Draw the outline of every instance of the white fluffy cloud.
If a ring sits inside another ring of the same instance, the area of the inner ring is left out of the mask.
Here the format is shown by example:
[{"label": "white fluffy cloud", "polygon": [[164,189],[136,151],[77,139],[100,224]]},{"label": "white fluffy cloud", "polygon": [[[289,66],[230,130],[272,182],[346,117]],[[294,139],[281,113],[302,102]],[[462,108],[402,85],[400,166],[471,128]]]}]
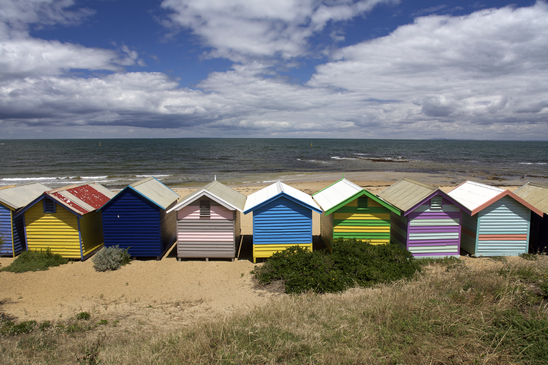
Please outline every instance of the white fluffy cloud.
[{"label": "white fluffy cloud", "polygon": [[161,5],[172,12],[171,16],[172,26],[180,26],[191,29],[193,33],[200,37],[206,46],[212,46],[211,57],[225,57],[237,62],[245,62],[248,57],[269,57],[280,56],[285,59],[301,56],[308,52],[308,38],[324,29],[328,21],[347,20],[371,10],[378,3],[394,3],[398,0],[349,0],[329,1],[307,0],[280,0],[276,1],[264,0],[247,1],[243,0],[164,0]]},{"label": "white fluffy cloud", "polygon": [[[17,21],[7,22],[9,16],[0,11],[3,32],[0,39],[0,131],[23,138],[33,130],[59,136],[88,136],[92,133],[110,133],[114,136],[124,136],[130,129],[135,136],[296,136],[319,137],[406,138],[441,137],[503,139],[545,139],[548,134],[548,7],[543,1],[532,7],[485,10],[461,17],[441,16],[421,17],[386,36],[337,50],[328,62],[317,67],[316,72],[305,85],[292,84],[272,71],[271,65],[284,59],[289,63],[307,54],[310,37],[325,28],[327,23],[349,19],[370,9],[380,1],[295,1],[265,2],[165,0],[163,6],[172,10],[171,23],[190,28],[211,49],[210,56],[229,58],[237,62],[229,72],[213,72],[194,89],[182,88],[177,81],[161,72],[142,72],[124,73],[122,67],[140,63],[138,54],[126,46],[117,51],[87,48],[80,45],[34,39],[27,32],[29,24],[72,23],[81,21],[92,12],[85,10],[68,13],[64,11],[72,1],[37,1],[41,9],[13,16]],[[113,73],[104,76],[84,77],[72,72],[73,69],[106,70]]]}]

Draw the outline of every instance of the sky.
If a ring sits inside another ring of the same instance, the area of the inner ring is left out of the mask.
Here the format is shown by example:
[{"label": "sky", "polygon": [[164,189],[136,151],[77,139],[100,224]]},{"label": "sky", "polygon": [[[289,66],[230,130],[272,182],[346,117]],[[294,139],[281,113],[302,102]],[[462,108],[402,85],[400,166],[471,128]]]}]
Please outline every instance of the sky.
[{"label": "sky", "polygon": [[0,139],[27,138],[184,138],[188,137],[355,138],[425,139],[438,138],[504,140],[548,140],[548,5],[545,1],[465,0],[430,1],[398,0],[47,0],[0,0]]}]

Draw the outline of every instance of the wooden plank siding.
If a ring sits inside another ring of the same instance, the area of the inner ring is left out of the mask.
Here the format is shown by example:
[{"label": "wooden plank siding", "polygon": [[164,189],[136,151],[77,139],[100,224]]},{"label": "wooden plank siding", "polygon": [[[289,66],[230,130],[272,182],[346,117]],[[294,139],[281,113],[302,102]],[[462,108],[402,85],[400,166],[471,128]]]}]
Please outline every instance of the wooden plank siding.
[{"label": "wooden plank siding", "polygon": [[476,250],[473,254],[480,256],[516,256],[522,253],[528,253],[529,233],[529,227],[531,211],[526,207],[508,196],[506,196],[484,209],[478,213],[478,229]]},{"label": "wooden plank siding", "polygon": [[0,245],[0,256],[5,256],[14,257],[15,255],[14,251],[13,238],[12,210],[1,204],[0,205],[0,238],[2,238],[3,244]]},{"label": "wooden plank siding", "polygon": [[390,211],[372,199],[364,196],[359,198],[367,201],[367,207],[358,207],[358,199],[355,199],[333,213],[333,239],[340,238],[353,238],[368,241],[372,244],[388,244],[390,241]]},{"label": "wooden plank siding", "polygon": [[161,257],[165,251],[167,244],[162,244],[160,212],[160,208],[131,189],[126,189],[123,193],[119,194],[102,208],[102,216],[104,236],[104,243],[106,247],[118,245],[120,248],[129,249],[128,252],[132,257]]},{"label": "wooden plank siding", "polygon": [[40,201],[24,212],[26,234],[28,250],[34,250],[38,251],[43,250],[50,249],[52,253],[59,254],[65,258],[78,259],[82,259],[82,254],[80,244],[80,236],[78,228],[78,217],[60,204],[55,203],[55,213],[44,213],[42,201]]},{"label": "wooden plank siding", "polygon": [[[438,202],[432,202],[432,198],[407,215],[407,222],[402,219],[396,219],[393,223],[393,228],[395,232],[396,243],[402,244],[402,240],[406,238],[406,249],[410,251],[414,256],[421,257],[456,256],[460,255],[461,215],[461,209],[446,199],[441,199],[441,207]],[[404,223],[407,226],[403,228]]]},{"label": "wooden plank siding", "polygon": [[331,253],[334,240],[333,235],[333,214],[326,215],[324,211],[320,217],[320,235],[323,242],[326,246]]},{"label": "wooden plank siding", "polygon": [[103,247],[103,241],[102,220],[100,212],[94,211],[96,212],[89,213],[80,218],[80,233],[82,241],[82,250],[83,260],[91,255],[97,250]]},{"label": "wooden plank siding", "polygon": [[312,250],[312,210],[294,201],[283,196],[273,200],[253,211],[253,250],[254,262],[256,258],[267,258],[276,252],[280,251],[292,246],[301,246]]},{"label": "wooden plank siding", "polygon": [[[212,200],[202,196],[201,198],[180,209],[177,213],[177,256],[183,258],[235,258],[236,237],[239,237],[239,223],[237,211],[232,211]],[[200,201],[209,201],[209,210],[208,214],[200,214]]]}]

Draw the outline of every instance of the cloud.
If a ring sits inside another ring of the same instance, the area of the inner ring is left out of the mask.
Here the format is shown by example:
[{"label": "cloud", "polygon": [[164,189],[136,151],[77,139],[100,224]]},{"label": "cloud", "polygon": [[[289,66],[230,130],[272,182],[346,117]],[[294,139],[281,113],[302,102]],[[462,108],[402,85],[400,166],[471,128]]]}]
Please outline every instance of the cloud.
[{"label": "cloud", "polygon": [[123,71],[122,66],[127,66],[135,64],[144,65],[143,61],[138,58],[138,53],[123,45],[119,51],[84,47],[80,45],[32,38],[28,33],[30,27],[41,27],[47,25],[76,25],[95,12],[88,9],[81,9],[74,11],[69,11],[65,9],[74,5],[73,0],[57,0],[13,1],[3,1],[0,11],[0,79],[17,78],[65,74],[75,69],[116,71]]},{"label": "cloud", "polygon": [[[50,137],[92,135],[124,136],[129,130],[135,136],[279,136],[377,138],[432,138],[540,139],[548,137],[548,6],[542,1],[531,7],[482,10],[464,17],[432,16],[416,18],[414,23],[402,26],[387,36],[338,49],[329,61],[318,66],[314,75],[305,85],[294,84],[272,70],[280,55],[290,65],[308,52],[310,36],[327,27],[329,22],[340,21],[367,11],[378,1],[346,2],[283,1],[274,6],[257,2],[248,8],[238,1],[171,1],[162,4],[173,11],[172,22],[192,29],[211,50],[210,57],[227,57],[237,61],[229,71],[211,73],[193,89],[182,88],[178,81],[161,72],[124,72],[122,67],[141,63],[137,53],[129,47],[121,46],[118,52],[36,39],[29,37],[0,39],[0,122],[2,133],[26,137],[34,129],[51,133]],[[111,74],[83,77],[70,70],[106,70]]]},{"label": "cloud", "polygon": [[347,20],[371,10],[378,4],[398,2],[393,0],[360,0],[355,2],[350,0],[330,1],[304,0],[282,0],[278,1],[262,0],[253,1],[239,0],[163,0],[162,7],[171,11],[169,24],[173,27],[179,26],[189,29],[202,40],[205,46],[212,47],[210,57],[224,57],[237,62],[245,62],[247,58],[280,57],[285,60],[305,55],[309,52],[308,39],[314,34],[323,30],[330,21]]}]

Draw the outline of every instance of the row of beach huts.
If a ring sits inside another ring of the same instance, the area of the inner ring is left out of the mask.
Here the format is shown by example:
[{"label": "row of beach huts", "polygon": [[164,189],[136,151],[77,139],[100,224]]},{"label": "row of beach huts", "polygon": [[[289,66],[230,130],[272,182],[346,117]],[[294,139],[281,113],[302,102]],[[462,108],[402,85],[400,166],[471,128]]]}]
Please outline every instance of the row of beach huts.
[{"label": "row of beach huts", "polygon": [[456,256],[467,253],[478,256],[512,256],[544,249],[548,244],[548,187],[529,183],[514,192],[470,181],[465,182],[447,193],[435,187],[406,179],[400,180],[376,195],[344,178],[311,196],[281,182],[277,182],[246,197],[218,181],[214,181],[182,198],[158,180],[152,177],[129,185],[116,194],[97,183],[52,189],[40,184],[36,184],[0,189],[0,256],[14,257],[26,250],[50,250],[67,258],[85,260],[104,246],[128,247],[131,257],[162,257],[176,242],[178,258],[235,258],[237,246],[241,245],[240,214],[253,213],[253,259],[270,257],[274,253],[295,245],[313,249],[312,212],[321,214],[320,224],[321,238],[330,250],[336,237],[369,240],[373,244],[397,244],[408,250],[416,257],[433,257]]}]

